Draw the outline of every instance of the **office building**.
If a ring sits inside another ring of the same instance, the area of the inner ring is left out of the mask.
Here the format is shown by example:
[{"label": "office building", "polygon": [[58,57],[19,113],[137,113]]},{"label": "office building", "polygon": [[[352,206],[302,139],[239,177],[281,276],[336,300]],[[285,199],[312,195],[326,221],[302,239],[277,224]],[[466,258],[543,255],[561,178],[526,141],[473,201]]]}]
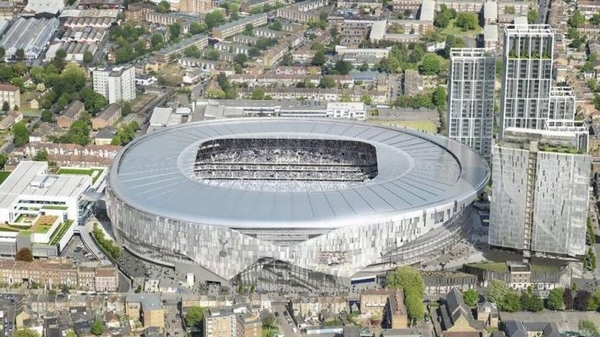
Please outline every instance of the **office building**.
[{"label": "office building", "polygon": [[539,252],[573,256],[584,255],[586,247],[586,224],[588,212],[589,192],[589,181],[591,173],[591,158],[579,144],[588,143],[580,138],[586,135],[578,132],[531,130],[507,128],[502,142],[494,147],[492,176],[494,201],[491,205],[489,236],[488,240],[490,245],[522,250],[526,258],[533,252]]},{"label": "office building", "polygon": [[483,49],[452,49],[450,54],[451,64],[448,84],[447,125],[449,138],[463,143],[469,146],[490,162],[493,142],[494,92],[496,61],[492,51]]},{"label": "office building", "polygon": [[110,104],[126,102],[130,101],[136,98],[135,81],[135,67],[116,67],[114,68],[98,68],[93,71],[93,85],[94,91],[106,97]]},{"label": "office building", "polygon": [[503,64],[504,68],[502,88],[500,125],[499,130],[499,138],[502,139],[506,128],[513,127],[543,130],[546,122],[549,118],[550,94],[552,82],[554,31],[549,25],[538,25],[516,24],[505,27]]}]

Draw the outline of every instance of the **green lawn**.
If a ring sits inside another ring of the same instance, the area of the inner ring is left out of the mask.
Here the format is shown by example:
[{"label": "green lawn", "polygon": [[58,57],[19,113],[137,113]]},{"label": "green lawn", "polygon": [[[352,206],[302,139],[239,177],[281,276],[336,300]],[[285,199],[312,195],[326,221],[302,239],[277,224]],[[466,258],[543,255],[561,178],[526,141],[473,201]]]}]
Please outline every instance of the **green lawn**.
[{"label": "green lawn", "polygon": [[506,263],[507,262],[488,262],[486,263],[479,263],[469,264],[469,266],[479,268],[490,271],[497,272],[508,272],[508,267]]},{"label": "green lawn", "polygon": [[428,133],[437,133],[437,125],[432,121],[427,120],[405,121],[397,121],[399,120],[387,121],[370,120],[367,122],[375,124],[387,126],[398,127],[404,127],[416,130],[420,130],[424,131]]},{"label": "green lawn", "polygon": [[0,171],[0,184],[4,182],[8,177],[11,173],[10,171]]},{"label": "green lawn", "polygon": [[53,205],[46,205],[42,207],[42,209],[53,210],[68,210],[68,208],[67,206]]},{"label": "green lawn", "polygon": [[89,169],[69,168],[60,168],[57,172],[58,174],[62,174],[83,175],[88,175],[93,178],[93,183],[95,183],[98,178],[99,178],[103,171],[102,169]]},{"label": "green lawn", "polygon": [[60,226],[54,233],[51,237],[50,240],[49,244],[52,245],[56,245],[61,239],[69,228],[73,223],[73,221],[72,220],[68,220],[64,222],[60,225]]},{"label": "green lawn", "polygon": [[455,26],[456,19],[452,19],[447,27],[442,30],[441,34],[445,36],[449,35],[462,36],[468,36],[475,37],[480,34],[481,34],[482,28],[478,26],[475,30],[473,30],[463,31],[462,28],[458,27]]},{"label": "green lawn", "polygon": [[41,234],[46,234],[50,230],[52,226],[50,225],[38,225],[35,232]]},{"label": "green lawn", "polygon": [[267,337],[276,336],[278,333],[278,329],[275,328],[275,329],[262,328],[262,332],[261,337]]}]

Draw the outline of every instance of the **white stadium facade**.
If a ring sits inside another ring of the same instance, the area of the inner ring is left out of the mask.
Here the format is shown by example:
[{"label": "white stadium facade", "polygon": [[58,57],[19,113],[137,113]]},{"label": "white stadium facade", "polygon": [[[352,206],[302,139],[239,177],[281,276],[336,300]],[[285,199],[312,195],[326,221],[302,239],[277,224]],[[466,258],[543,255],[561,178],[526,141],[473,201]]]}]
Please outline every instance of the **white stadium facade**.
[{"label": "white stadium facade", "polygon": [[395,129],[348,121],[299,119],[255,118],[222,120],[186,124],[151,133],[132,142],[115,158],[110,174],[107,195],[107,209],[117,241],[131,252],[148,260],[200,273],[205,280],[264,287],[292,286],[317,289],[330,285],[347,285],[367,270],[381,270],[390,266],[416,263],[436,254],[444,247],[464,237],[473,202],[489,180],[489,169],[484,159],[465,145],[445,138],[404,129]]}]

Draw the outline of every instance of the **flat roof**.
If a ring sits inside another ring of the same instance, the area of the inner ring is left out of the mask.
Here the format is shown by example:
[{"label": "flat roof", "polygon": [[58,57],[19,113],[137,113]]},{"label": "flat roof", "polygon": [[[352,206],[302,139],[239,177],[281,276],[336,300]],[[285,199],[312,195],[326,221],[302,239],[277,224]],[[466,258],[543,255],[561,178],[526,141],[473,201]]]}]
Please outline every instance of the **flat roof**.
[{"label": "flat roof", "polygon": [[[285,228],[292,226],[299,228],[334,228],[385,220],[411,212],[422,214],[422,210],[445,206],[451,203],[473,198],[487,183],[490,173],[486,160],[465,145],[447,138],[421,133],[407,129],[397,129],[348,121],[324,119],[319,120],[290,118],[239,118],[184,124],[150,133],[133,141],[116,156],[110,171],[109,184],[111,193],[132,207],[149,214],[190,222],[240,228],[264,227]],[[337,189],[317,189],[298,191],[287,188],[272,190],[258,190],[252,181],[242,182],[234,187],[226,182],[206,182],[197,180],[193,172],[198,146],[209,140],[223,138],[278,138],[343,140],[365,142],[375,147],[378,164],[378,176],[366,182]]]},{"label": "flat roof", "polygon": [[0,208],[7,208],[13,205],[14,201],[19,198],[26,196],[44,197],[49,198],[55,197],[60,198],[70,198],[77,197],[84,192],[92,183],[92,178],[87,175],[43,175],[42,173],[47,170],[48,166],[47,162],[21,161],[4,182],[0,186]]}]

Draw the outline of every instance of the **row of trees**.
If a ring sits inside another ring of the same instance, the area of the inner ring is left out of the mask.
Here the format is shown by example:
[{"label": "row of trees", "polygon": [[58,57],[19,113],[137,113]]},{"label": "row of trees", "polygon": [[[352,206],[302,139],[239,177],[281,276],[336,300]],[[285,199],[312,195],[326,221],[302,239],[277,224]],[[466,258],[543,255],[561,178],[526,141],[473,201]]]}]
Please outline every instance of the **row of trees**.
[{"label": "row of trees", "polygon": [[538,295],[532,293],[531,289],[520,293],[513,289],[509,288],[505,282],[498,280],[493,280],[487,290],[487,299],[497,305],[499,310],[510,312],[514,312],[524,310],[536,312],[544,309],[543,300]]},{"label": "row of trees", "polygon": [[126,145],[132,141],[135,136],[135,132],[139,130],[139,125],[135,120],[124,126],[119,129],[112,140],[111,144],[113,145],[122,146]]},{"label": "row of trees", "polygon": [[405,298],[404,300],[408,315],[411,320],[415,320],[424,319],[425,311],[423,303],[423,296],[425,288],[425,284],[420,272],[413,267],[408,266],[404,266],[398,268],[387,276],[387,287],[394,289],[403,289]]},{"label": "row of trees", "polygon": [[115,244],[112,240],[106,238],[104,232],[100,229],[98,224],[94,222],[92,233],[99,245],[106,253],[114,259],[118,259],[121,253],[119,246]]},{"label": "row of trees", "polygon": [[409,108],[417,109],[422,107],[432,109],[437,108],[442,109],[446,106],[447,94],[446,89],[441,86],[437,86],[434,92],[410,96],[408,95],[403,95],[399,96],[393,104],[398,107]]}]

